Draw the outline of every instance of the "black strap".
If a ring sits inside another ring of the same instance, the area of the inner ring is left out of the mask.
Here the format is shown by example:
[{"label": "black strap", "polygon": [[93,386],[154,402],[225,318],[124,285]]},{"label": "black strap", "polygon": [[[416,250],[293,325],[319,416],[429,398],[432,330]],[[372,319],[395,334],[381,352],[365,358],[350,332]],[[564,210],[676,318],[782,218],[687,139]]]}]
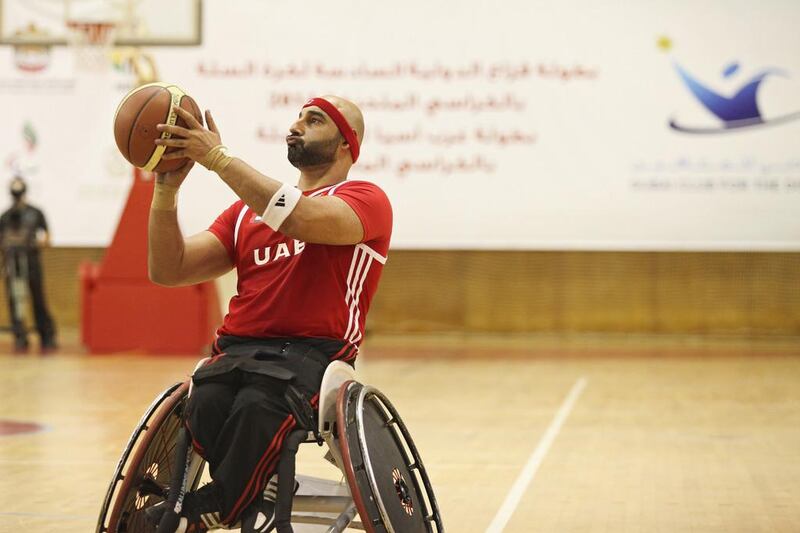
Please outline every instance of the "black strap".
[{"label": "black strap", "polygon": [[294,431],[285,439],[278,467],[278,482],[275,512],[276,533],[294,533],[291,524],[291,516],[294,493],[296,457],[299,445],[305,441],[308,434],[306,430],[300,429]]},{"label": "black strap", "polygon": [[318,413],[312,406],[308,397],[300,389],[289,383],[287,386],[284,396],[297,423],[298,427],[303,429],[307,432],[309,431],[313,432],[316,438],[318,431]]},{"label": "black strap", "polygon": [[182,506],[186,487],[186,476],[188,472],[191,458],[191,443],[189,433],[185,427],[181,427],[179,431],[175,451],[175,456],[172,476],[170,481],[169,494],[166,503],[166,511],[158,523],[157,533],[170,533],[175,531],[179,525],[180,517],[179,507]]}]

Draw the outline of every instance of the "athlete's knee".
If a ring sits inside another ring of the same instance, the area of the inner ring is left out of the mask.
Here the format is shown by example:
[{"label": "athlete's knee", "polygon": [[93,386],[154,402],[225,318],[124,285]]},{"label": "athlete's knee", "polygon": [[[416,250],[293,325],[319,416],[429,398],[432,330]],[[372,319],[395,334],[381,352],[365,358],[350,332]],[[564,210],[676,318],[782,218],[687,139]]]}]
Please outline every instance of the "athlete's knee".
[{"label": "athlete's knee", "polygon": [[207,383],[195,387],[187,402],[186,412],[185,416],[187,423],[194,433],[201,434],[208,431],[215,433],[228,417],[233,399],[232,394],[227,386],[214,383]]},{"label": "athlete's knee", "polygon": [[284,398],[284,392],[283,388],[271,388],[261,389],[252,387],[248,387],[240,390],[236,397],[230,412],[230,417],[244,420],[281,417],[288,412]]},{"label": "athlete's knee", "polygon": [[204,410],[210,408],[220,409],[225,407],[229,408],[233,398],[233,392],[229,385],[218,383],[209,383],[195,384],[187,404],[188,409]]}]

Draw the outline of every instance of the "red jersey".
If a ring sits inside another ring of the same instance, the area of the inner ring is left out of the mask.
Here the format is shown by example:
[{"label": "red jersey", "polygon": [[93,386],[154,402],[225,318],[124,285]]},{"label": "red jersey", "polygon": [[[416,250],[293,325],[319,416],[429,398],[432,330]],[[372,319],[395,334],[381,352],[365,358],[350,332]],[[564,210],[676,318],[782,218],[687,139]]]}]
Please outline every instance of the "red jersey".
[{"label": "red jersey", "polygon": [[260,214],[254,212],[240,199],[219,216],[209,229],[225,247],[238,273],[237,294],[230,300],[228,312],[217,334],[260,338],[283,337],[322,337],[340,339],[358,347],[362,340],[367,312],[387,258],[392,228],[392,210],[387,196],[376,184],[363,181],[344,181],[334,185],[302,193],[308,197],[327,195],[339,197],[351,207],[362,223],[364,234],[362,242],[355,245],[333,245],[305,243],[273,230],[261,221]]}]

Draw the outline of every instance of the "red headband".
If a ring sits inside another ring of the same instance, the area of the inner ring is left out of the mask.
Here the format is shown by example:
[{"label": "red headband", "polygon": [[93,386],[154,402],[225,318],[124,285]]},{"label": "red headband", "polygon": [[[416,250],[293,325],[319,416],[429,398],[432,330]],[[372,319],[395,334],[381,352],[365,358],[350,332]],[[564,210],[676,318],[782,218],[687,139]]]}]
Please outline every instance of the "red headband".
[{"label": "red headband", "polygon": [[351,127],[346,119],[336,107],[325,99],[317,97],[309,100],[303,107],[303,109],[312,106],[320,107],[334,122],[337,126],[340,132],[348,143],[353,163],[357,161],[360,149],[357,137],[355,130]]}]

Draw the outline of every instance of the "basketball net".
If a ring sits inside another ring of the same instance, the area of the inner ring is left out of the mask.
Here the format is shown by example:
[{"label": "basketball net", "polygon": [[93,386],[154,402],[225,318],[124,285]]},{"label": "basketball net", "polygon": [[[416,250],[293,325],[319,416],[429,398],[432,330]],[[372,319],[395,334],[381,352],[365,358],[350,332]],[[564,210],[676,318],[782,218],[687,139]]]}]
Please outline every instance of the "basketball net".
[{"label": "basketball net", "polygon": [[73,48],[75,55],[75,65],[78,70],[89,73],[102,73],[108,71],[111,60],[111,52],[113,47],[117,24],[111,21],[90,21],[68,20],[66,24],[69,36],[68,45]]}]

